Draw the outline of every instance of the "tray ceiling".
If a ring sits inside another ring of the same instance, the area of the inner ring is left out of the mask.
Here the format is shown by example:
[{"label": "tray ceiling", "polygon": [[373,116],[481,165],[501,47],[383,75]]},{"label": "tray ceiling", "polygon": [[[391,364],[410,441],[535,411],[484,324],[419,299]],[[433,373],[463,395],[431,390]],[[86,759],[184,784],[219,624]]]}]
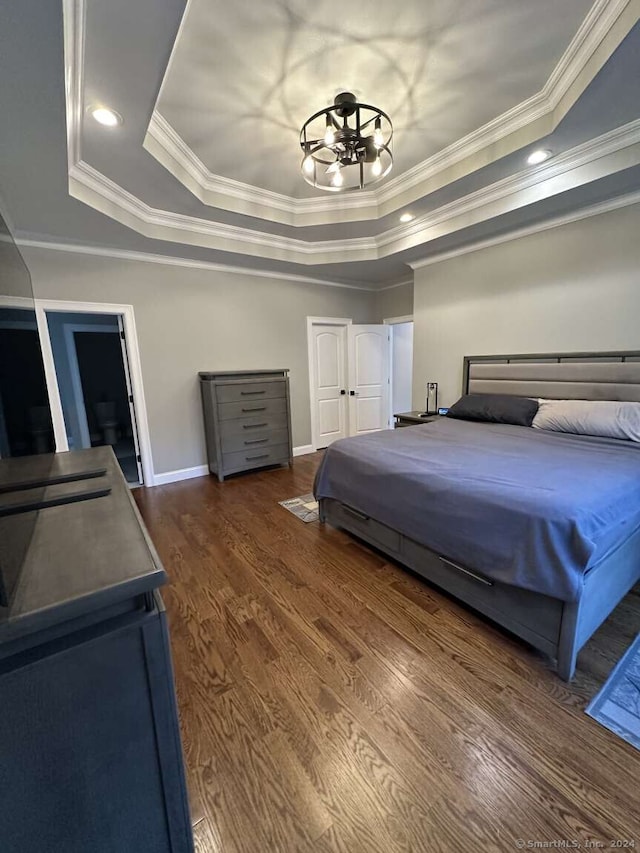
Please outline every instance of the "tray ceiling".
[{"label": "tray ceiling", "polygon": [[[406,279],[409,264],[541,222],[631,203],[640,189],[640,105],[636,97],[640,69],[640,0],[488,0],[482,3],[408,0],[395,9],[379,0],[351,8],[331,0],[266,0],[258,4],[171,0],[71,0],[43,5],[37,0],[0,8],[0,53],[6,60],[0,86],[2,113],[11,117],[0,136],[1,189],[21,238],[39,243],[56,242],[83,252],[91,247],[226,265],[372,287]],[[308,187],[299,174],[298,128],[306,117],[346,87],[390,112],[395,122],[395,167],[391,177],[367,192],[330,196]],[[97,102],[113,107],[125,118],[122,127],[111,130],[96,125],[86,109]],[[539,146],[551,148],[554,157],[540,166],[527,166],[526,155]],[[398,214],[409,210],[415,220],[401,226]]]},{"label": "tray ceiling", "polygon": [[189,0],[155,109],[212,174],[297,198],[319,195],[300,178],[299,128],[309,115],[328,105],[339,91],[352,91],[363,101],[383,108],[394,121],[394,178],[537,93],[544,85],[592,6],[592,0],[492,0],[483,3],[446,0],[405,0],[399,5],[378,0],[349,5],[341,0],[297,0],[236,4],[207,0]]}]

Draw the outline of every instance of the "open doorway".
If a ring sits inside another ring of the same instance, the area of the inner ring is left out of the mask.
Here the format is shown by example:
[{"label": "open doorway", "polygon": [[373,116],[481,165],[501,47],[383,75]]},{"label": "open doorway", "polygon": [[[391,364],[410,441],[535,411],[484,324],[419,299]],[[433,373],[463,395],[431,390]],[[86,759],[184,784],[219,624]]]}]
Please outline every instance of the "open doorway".
[{"label": "open doorway", "polygon": [[389,325],[391,341],[390,345],[391,349],[391,415],[412,411],[413,339],[414,326],[412,316],[401,317],[385,319],[384,323]]},{"label": "open doorway", "polygon": [[55,448],[54,436],[36,318],[33,310],[9,307],[0,307],[0,457],[19,456],[52,452]]},{"label": "open doorway", "polygon": [[142,472],[136,421],[122,321],[119,315],[78,312],[46,311],[46,316],[68,447],[76,449],[107,445],[112,447],[127,481],[131,485],[142,484]]}]

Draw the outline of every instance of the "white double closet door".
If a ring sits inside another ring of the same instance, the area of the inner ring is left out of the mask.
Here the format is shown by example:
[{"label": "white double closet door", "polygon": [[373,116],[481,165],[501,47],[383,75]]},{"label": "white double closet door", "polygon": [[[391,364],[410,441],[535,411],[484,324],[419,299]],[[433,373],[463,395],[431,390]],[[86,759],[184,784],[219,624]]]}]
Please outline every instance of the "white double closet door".
[{"label": "white double closet door", "polygon": [[312,329],[312,402],[315,418],[315,443],[317,448],[325,447],[337,439],[381,430],[389,427],[390,352],[389,327],[385,325],[335,325],[313,324]]}]

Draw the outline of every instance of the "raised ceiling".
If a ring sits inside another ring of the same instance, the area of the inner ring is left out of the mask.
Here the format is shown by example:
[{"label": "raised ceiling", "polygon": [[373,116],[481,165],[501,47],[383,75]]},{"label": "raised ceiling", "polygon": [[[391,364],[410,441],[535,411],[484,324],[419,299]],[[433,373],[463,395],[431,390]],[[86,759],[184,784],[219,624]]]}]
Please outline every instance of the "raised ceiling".
[{"label": "raised ceiling", "polygon": [[[0,6],[0,106],[4,118],[0,142],[0,189],[22,240],[187,259],[199,263],[229,265],[360,286],[384,286],[406,278],[410,264],[559,217],[579,216],[640,199],[640,105],[636,94],[640,70],[640,0],[536,0],[488,0],[482,3],[408,0],[396,8],[379,0],[352,8],[331,0],[265,0],[254,4],[172,0],[62,0],[62,4],[25,0]],[[304,119],[346,87],[388,111],[394,119],[396,165],[391,177],[371,191],[335,196],[310,189],[299,174],[298,128]],[[105,102],[123,114],[125,125],[112,131],[89,118],[88,105]],[[528,167],[526,154],[541,144],[555,155],[543,166]],[[399,214],[409,208],[415,221],[400,226]]]},{"label": "raised ceiling", "polygon": [[391,116],[395,126],[394,178],[540,91],[592,6],[592,0],[494,0],[470,3],[465,0],[404,0],[401,4],[378,2],[348,4],[341,0],[280,0],[276,2],[236,3],[189,0],[155,109],[212,174],[296,198],[319,195],[300,178],[299,128],[310,114],[328,105],[339,91],[353,91],[363,101],[380,107]]}]

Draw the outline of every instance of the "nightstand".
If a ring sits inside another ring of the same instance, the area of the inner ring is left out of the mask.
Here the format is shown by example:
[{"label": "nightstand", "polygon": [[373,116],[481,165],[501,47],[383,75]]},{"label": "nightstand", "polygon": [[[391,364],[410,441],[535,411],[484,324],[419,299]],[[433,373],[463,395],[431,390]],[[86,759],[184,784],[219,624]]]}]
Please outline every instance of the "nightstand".
[{"label": "nightstand", "polygon": [[394,414],[395,423],[394,424],[394,428],[413,426],[430,422],[436,420],[440,417],[436,414],[423,416],[421,412],[417,411],[413,411],[409,412]]}]

